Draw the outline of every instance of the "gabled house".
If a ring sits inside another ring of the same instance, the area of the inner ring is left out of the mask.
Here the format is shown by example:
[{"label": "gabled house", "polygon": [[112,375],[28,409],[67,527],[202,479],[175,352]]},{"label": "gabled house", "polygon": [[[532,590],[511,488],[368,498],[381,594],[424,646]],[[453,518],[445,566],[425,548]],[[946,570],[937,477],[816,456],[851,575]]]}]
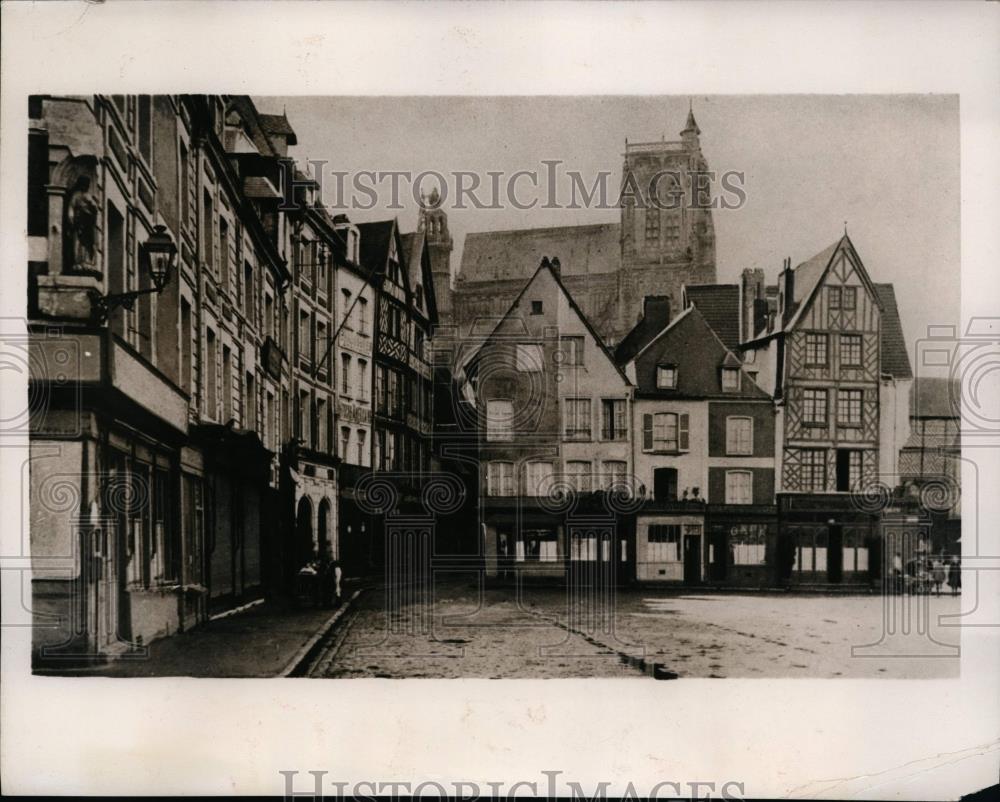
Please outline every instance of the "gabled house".
[{"label": "gabled house", "polygon": [[632,559],[628,524],[618,515],[608,489],[628,496],[631,491],[632,386],[561,281],[559,261],[545,259],[489,334],[479,342],[463,363],[466,393],[477,405],[481,475],[481,516],[487,575],[562,576],[581,570],[628,576]]},{"label": "gabled house", "polygon": [[867,582],[878,566],[870,553],[876,536],[877,516],[852,500],[851,495],[882,483],[893,488],[898,482],[898,455],[908,433],[908,393],[912,377],[892,284],[874,284],[848,235],[794,268],[787,259],[774,294],[765,288],[761,271],[744,271],[742,315],[747,339],[742,345],[745,368],[756,371],[758,383],[775,397],[778,412],[777,453],[779,458],[778,489],[783,531],[780,579],[795,582]]},{"label": "gabled house", "polygon": [[751,583],[766,582],[766,553],[773,549],[775,534],[774,481],[774,412],[771,398],[746,373],[739,358],[725,345],[696,305],[690,305],[653,335],[646,321],[635,327],[648,332],[633,346],[638,348],[622,367],[635,386],[634,447],[635,479],[646,488],[646,500],[636,522],[636,577],[641,581],[670,581],[696,584],[707,580],[730,581],[740,578]]}]

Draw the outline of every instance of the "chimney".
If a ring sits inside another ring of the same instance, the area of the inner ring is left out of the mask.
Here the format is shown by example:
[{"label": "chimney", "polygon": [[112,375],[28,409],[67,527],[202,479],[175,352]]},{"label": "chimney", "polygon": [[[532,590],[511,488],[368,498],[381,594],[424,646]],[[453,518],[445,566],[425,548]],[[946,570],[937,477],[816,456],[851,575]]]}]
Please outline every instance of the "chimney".
[{"label": "chimney", "polygon": [[561,265],[560,261],[558,257],[553,257],[550,264],[550,267],[557,277],[561,278]]},{"label": "chimney", "polygon": [[656,331],[666,327],[670,320],[670,300],[668,295],[652,295],[644,297],[643,308],[643,321],[648,326],[652,326]]},{"label": "chimney", "polygon": [[782,322],[787,322],[795,310],[796,306],[794,294],[794,273],[791,268],[791,260],[789,256],[783,262],[783,268],[780,280],[780,284],[783,288],[783,299]]},{"label": "chimney", "polygon": [[745,342],[753,338],[763,328],[763,323],[760,318],[759,303],[763,301],[766,315],[766,300],[764,300],[764,274],[762,269],[748,269],[742,270],[741,283],[741,341]]}]

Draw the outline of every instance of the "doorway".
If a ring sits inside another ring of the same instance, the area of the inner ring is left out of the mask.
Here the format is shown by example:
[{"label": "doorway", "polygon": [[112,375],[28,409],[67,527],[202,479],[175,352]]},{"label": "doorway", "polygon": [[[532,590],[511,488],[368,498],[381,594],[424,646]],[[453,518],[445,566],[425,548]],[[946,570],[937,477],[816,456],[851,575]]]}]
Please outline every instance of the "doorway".
[{"label": "doorway", "polygon": [[828,528],[827,561],[827,577],[829,583],[841,583],[843,576],[843,533],[842,526],[838,524],[831,524]]},{"label": "doorway", "polygon": [[683,544],[684,583],[692,585],[701,583],[701,547],[702,539],[700,535],[689,535],[684,535]]},{"label": "doorway", "polygon": [[310,561],[313,556],[312,515],[311,505],[308,497],[304,496],[299,501],[296,518],[296,534],[295,563],[293,567],[296,571]]}]

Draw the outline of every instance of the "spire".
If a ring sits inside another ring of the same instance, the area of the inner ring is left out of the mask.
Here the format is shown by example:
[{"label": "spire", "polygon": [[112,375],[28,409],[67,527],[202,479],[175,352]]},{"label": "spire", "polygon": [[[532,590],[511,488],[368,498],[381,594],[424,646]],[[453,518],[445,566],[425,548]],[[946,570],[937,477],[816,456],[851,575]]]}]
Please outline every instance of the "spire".
[{"label": "spire", "polygon": [[692,132],[696,137],[700,134],[700,130],[696,122],[693,112],[693,103],[689,98],[689,110],[685,127],[680,134],[683,136]]}]

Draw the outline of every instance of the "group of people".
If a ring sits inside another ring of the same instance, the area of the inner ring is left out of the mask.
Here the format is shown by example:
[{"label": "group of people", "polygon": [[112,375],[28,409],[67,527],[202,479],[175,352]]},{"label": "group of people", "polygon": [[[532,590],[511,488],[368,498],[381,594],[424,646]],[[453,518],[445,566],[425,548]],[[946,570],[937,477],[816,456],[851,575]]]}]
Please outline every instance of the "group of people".
[{"label": "group of people", "polygon": [[342,569],[339,561],[333,557],[332,550],[328,547],[299,570],[295,595],[296,601],[300,602],[308,598],[320,607],[338,607],[342,601],[341,592]]},{"label": "group of people", "polygon": [[904,567],[901,554],[898,550],[893,557],[893,588],[895,592],[922,593],[932,593],[939,596],[946,582],[952,595],[958,595],[961,590],[961,570],[960,557],[956,555],[946,555],[942,553],[936,556],[920,551],[905,563]]}]

